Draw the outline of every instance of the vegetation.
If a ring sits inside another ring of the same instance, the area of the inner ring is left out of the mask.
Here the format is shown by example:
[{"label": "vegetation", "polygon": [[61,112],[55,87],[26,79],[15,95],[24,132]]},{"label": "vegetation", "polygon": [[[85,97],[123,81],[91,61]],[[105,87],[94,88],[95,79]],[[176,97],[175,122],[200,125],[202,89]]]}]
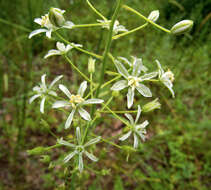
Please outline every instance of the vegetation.
[{"label": "vegetation", "polygon": [[[150,86],[151,91],[157,94],[162,105],[162,109],[154,111],[150,114],[146,113],[142,115],[142,119],[150,120],[146,142],[140,145],[138,152],[131,153],[127,161],[125,151],[120,150],[105,143],[97,145],[99,147],[95,153],[100,161],[96,163],[89,162],[88,166],[81,175],[70,175],[71,168],[64,170],[63,164],[54,163],[65,149],[54,149],[50,153],[51,159],[47,156],[28,156],[27,150],[40,146],[51,146],[55,144],[55,134],[73,139],[74,128],[71,132],[64,130],[65,118],[58,112],[49,110],[48,115],[40,114],[39,103],[29,104],[29,99],[32,95],[31,89],[40,82],[41,75],[47,73],[49,83],[55,76],[63,74],[63,83],[69,85],[71,82],[71,89],[76,92],[83,79],[79,79],[78,75],[61,56],[56,56],[49,59],[42,59],[49,49],[55,49],[54,37],[50,40],[43,35],[28,40],[28,36],[31,31],[37,29],[37,25],[32,21],[49,11],[49,7],[57,7],[66,10],[67,17],[76,23],[84,24],[95,22],[98,17],[90,10],[85,1],[79,0],[61,1],[27,0],[16,0],[12,3],[5,1],[1,1],[0,24],[1,29],[0,36],[0,78],[1,82],[0,97],[0,190],[18,189],[65,189],[65,183],[72,189],[113,189],[117,190],[126,189],[176,189],[180,190],[187,189],[193,189],[208,190],[211,185],[210,179],[211,167],[211,149],[209,141],[211,134],[210,102],[211,97],[210,92],[210,60],[211,36],[209,32],[210,22],[209,0],[205,1],[164,1],[140,0],[126,1],[124,3],[145,15],[149,15],[151,11],[158,9],[160,13],[158,23],[170,28],[177,22],[184,19],[192,19],[195,24],[193,30],[188,35],[176,36],[169,35],[150,25],[144,29],[131,34],[112,44],[112,52],[115,57],[121,55],[129,59],[131,54],[142,58],[145,65],[151,69],[157,67],[153,60],[158,59],[162,64],[169,67],[175,75],[174,89],[176,98],[172,99],[167,89],[156,86]],[[72,42],[82,44],[88,50],[93,50],[97,54],[101,54],[104,49],[103,45],[106,41],[106,31],[99,27],[94,30],[92,28],[67,30],[62,30],[61,34]],[[103,123],[99,120],[98,131],[106,137],[113,136],[120,133],[124,125],[111,116],[106,118]],[[118,20],[129,29],[145,23],[135,15],[121,9]],[[82,71],[87,73],[88,56],[73,49],[70,53],[73,62]],[[115,1],[103,1],[97,0],[93,4],[109,19],[114,11]],[[118,100],[109,105],[115,110],[123,110],[125,106]],[[146,103],[140,94],[140,98],[136,97],[136,103],[142,106]],[[126,103],[126,98],[120,93],[117,97]],[[99,78],[100,72],[94,72],[95,77]],[[96,60],[96,69],[100,69]],[[49,158],[53,161],[49,166]],[[93,47],[93,42],[98,45]],[[46,109],[51,107],[46,105]],[[115,143],[120,143],[117,139]]]}]

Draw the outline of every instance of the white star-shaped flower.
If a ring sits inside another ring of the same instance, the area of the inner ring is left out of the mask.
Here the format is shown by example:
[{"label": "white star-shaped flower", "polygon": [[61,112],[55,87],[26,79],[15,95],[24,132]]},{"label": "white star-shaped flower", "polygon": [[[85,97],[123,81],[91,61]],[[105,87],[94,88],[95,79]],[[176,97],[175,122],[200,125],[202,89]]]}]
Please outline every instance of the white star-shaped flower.
[{"label": "white star-shaped flower", "polygon": [[141,110],[140,106],[138,106],[138,110],[137,115],[135,121],[134,120],[131,114],[125,114],[125,115],[128,119],[130,123],[130,127],[129,125],[130,130],[120,138],[118,139],[122,141],[123,141],[130,137],[131,135],[132,134],[133,134],[134,140],[134,148],[137,148],[139,143],[139,140],[137,139],[141,138],[144,142],[145,140],[146,131],[145,127],[150,123],[147,120],[145,121],[141,124],[137,124],[138,121],[141,114]]},{"label": "white star-shaped flower", "polygon": [[152,94],[149,88],[144,85],[143,82],[151,79],[157,76],[158,73],[157,72],[153,72],[145,74],[141,76],[140,77],[141,71],[143,71],[147,69],[142,65],[142,60],[135,57],[133,57],[133,63],[130,63],[131,66],[132,64],[132,72],[130,75],[127,70],[120,61],[117,60],[115,61],[115,65],[118,71],[126,80],[121,80],[115,83],[111,88],[111,90],[119,91],[127,87],[130,87],[128,88],[127,99],[127,104],[128,108],[131,108],[133,104],[134,98],[134,93],[135,89],[142,95],[145,97],[152,97]]},{"label": "white star-shaped flower", "polygon": [[58,55],[63,55],[67,53],[69,51],[75,47],[72,46],[81,47],[83,46],[80,44],[70,43],[73,45],[69,45],[69,43],[66,47],[63,43],[59,42],[57,42],[56,44],[57,50],[55,49],[49,50],[48,52],[44,57],[45,59],[51,56]]},{"label": "white star-shaped flower", "polygon": [[100,104],[104,102],[104,100],[100,99],[89,99],[85,100],[83,97],[85,91],[87,87],[87,81],[83,81],[85,82],[82,82],[78,90],[77,95],[71,94],[67,88],[64,85],[60,84],[59,87],[62,92],[68,97],[68,100],[66,101],[56,101],[52,106],[53,108],[70,107],[72,110],[66,121],[65,125],[65,129],[69,128],[72,122],[75,112],[78,111],[79,115],[85,120],[90,121],[91,119],[90,114],[84,109],[82,107],[89,104]]},{"label": "white star-shaped flower", "polygon": [[46,97],[50,95],[51,96],[57,96],[56,92],[52,90],[52,89],[56,82],[60,80],[63,76],[62,75],[58,76],[51,82],[49,86],[47,86],[45,80],[46,74],[45,74],[41,76],[41,84],[39,86],[35,86],[33,89],[34,92],[36,92],[36,95],[32,96],[29,101],[30,104],[36,99],[39,97],[43,98],[42,99],[40,105],[40,112],[43,113],[44,113],[44,106],[46,98]]},{"label": "white star-shaped flower", "polygon": [[174,74],[169,70],[166,72],[165,73],[161,66],[160,62],[157,59],[156,61],[158,68],[158,76],[160,81],[168,88],[172,95],[172,97],[176,97],[175,96],[173,89],[173,83],[172,83],[174,80]]},{"label": "white star-shaped flower", "polygon": [[[51,38],[51,33],[56,30],[60,28],[52,24],[49,18],[49,14],[50,13],[46,14],[40,18],[35,18],[34,21],[35,23],[39,24],[42,28],[32,31],[29,35],[29,39],[36,35],[40,33],[44,33],[45,32],[47,37],[50,38]],[[61,28],[66,28],[71,29],[74,25],[74,23],[70,21],[65,21],[64,19],[64,23],[61,26]],[[53,8],[62,16],[65,12],[65,10],[57,9],[59,8]]]},{"label": "white star-shaped flower", "polygon": [[62,139],[58,139],[58,143],[69,147],[73,149],[74,151],[70,153],[64,158],[64,162],[66,163],[67,162],[72,158],[77,155],[78,155],[78,168],[80,172],[82,172],[84,167],[83,160],[83,154],[84,154],[91,160],[95,162],[99,160],[92,154],[86,151],[86,148],[91,145],[95,144],[100,141],[101,137],[100,136],[93,139],[84,144],[82,144],[82,139],[80,129],[78,126],[76,129],[77,145],[70,143]]}]

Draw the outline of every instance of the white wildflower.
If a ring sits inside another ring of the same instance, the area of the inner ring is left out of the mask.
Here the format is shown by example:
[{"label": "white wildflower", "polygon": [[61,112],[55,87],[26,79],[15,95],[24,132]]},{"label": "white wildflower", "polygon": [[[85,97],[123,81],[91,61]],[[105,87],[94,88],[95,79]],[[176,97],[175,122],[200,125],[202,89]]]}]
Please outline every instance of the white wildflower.
[{"label": "white wildflower", "polygon": [[82,172],[84,167],[83,160],[83,154],[84,154],[91,160],[95,162],[98,161],[98,158],[97,158],[92,154],[87,151],[86,150],[87,147],[91,145],[95,144],[99,142],[101,138],[100,136],[93,139],[84,144],[82,144],[82,139],[80,129],[78,126],[76,129],[77,145],[70,143],[62,139],[58,139],[58,143],[69,147],[73,149],[73,152],[69,153],[64,159],[64,161],[65,163],[69,161],[72,158],[77,155],[78,157],[78,168],[80,172]]},{"label": "white wildflower", "polygon": [[130,123],[130,127],[129,125],[130,130],[120,138],[118,139],[122,141],[123,141],[130,137],[131,135],[132,134],[133,134],[134,140],[134,148],[137,148],[139,143],[139,140],[137,139],[141,138],[144,142],[145,141],[146,129],[145,130],[146,126],[150,123],[147,120],[145,121],[141,124],[137,124],[138,121],[141,114],[141,110],[140,106],[138,106],[138,110],[137,115],[135,121],[134,120],[131,114],[125,114],[125,115],[129,121]]},{"label": "white wildflower", "polygon": [[66,47],[63,43],[59,42],[58,42],[56,43],[57,49],[58,50],[54,49],[48,51],[48,52],[44,57],[45,59],[51,56],[58,55],[63,55],[67,53],[69,51],[75,47],[82,47],[82,45],[80,44],[71,43],[71,46],[69,43]]},{"label": "white wildflower", "polygon": [[90,115],[86,110],[82,108],[84,105],[93,104],[100,104],[104,102],[104,100],[100,99],[91,99],[85,100],[83,97],[85,91],[87,87],[87,81],[83,81],[85,82],[82,82],[78,90],[77,95],[71,94],[67,88],[64,85],[60,84],[59,87],[62,92],[68,97],[68,100],[66,101],[56,101],[52,106],[53,108],[70,107],[72,110],[66,121],[65,125],[65,129],[69,128],[72,122],[75,112],[78,111],[79,115],[85,120],[90,121],[91,119]]},{"label": "white wildflower", "polygon": [[134,57],[134,61],[132,65],[132,72],[133,73],[129,74],[126,68],[118,60],[114,61],[117,63],[115,65],[118,71],[126,80],[121,80],[115,83],[111,88],[111,90],[119,91],[127,87],[130,87],[128,88],[127,99],[127,104],[128,108],[131,108],[133,104],[134,98],[134,93],[135,89],[142,95],[145,97],[152,97],[152,94],[149,88],[144,85],[143,82],[151,79],[157,76],[158,73],[157,72],[153,72],[145,74],[141,76],[140,75],[144,68],[141,59],[138,59]]},{"label": "white wildflower", "polygon": [[174,80],[174,74],[169,70],[166,72],[165,73],[161,66],[160,62],[157,59],[156,61],[158,68],[158,76],[160,81],[168,88],[172,95],[172,97],[176,97],[175,96],[173,89],[173,85],[172,83]]},{"label": "white wildflower", "polygon": [[[31,38],[36,35],[40,33],[44,33],[45,32],[47,37],[50,38],[51,38],[51,33],[56,30],[60,28],[56,26],[50,21],[49,17],[49,13],[47,14],[46,14],[40,18],[36,18],[35,17],[34,22],[38,24],[43,28],[32,31],[29,35],[29,38]],[[75,24],[70,21],[64,21],[63,25],[59,26],[62,28],[66,28],[71,29],[74,25]],[[60,12],[60,14],[64,14],[65,11],[57,8],[53,8],[57,10],[57,12]]]},{"label": "white wildflower", "polygon": [[29,101],[30,104],[36,99],[39,97],[43,100],[41,100],[40,108],[40,112],[43,113],[44,113],[44,106],[46,98],[46,97],[50,95],[51,96],[57,96],[56,92],[52,90],[52,89],[56,82],[60,80],[63,76],[62,75],[58,76],[51,82],[49,86],[47,86],[45,80],[46,74],[45,74],[41,76],[41,84],[39,86],[35,86],[33,89],[34,92],[36,92],[36,95],[32,96]]}]

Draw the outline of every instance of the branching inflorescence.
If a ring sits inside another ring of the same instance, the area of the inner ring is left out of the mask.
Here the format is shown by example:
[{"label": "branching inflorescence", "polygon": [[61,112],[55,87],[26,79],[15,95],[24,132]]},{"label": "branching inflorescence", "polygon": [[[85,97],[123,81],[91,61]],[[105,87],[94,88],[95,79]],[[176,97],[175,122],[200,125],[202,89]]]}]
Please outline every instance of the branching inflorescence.
[{"label": "branching inflorescence", "polygon": [[[113,142],[102,138],[102,134],[94,135],[94,130],[97,124],[97,119],[99,118],[99,114],[103,113],[104,118],[106,113],[111,114],[125,124],[124,132],[117,138],[121,141],[126,141],[131,136],[133,136],[133,148],[138,149],[140,142],[145,140],[147,132],[146,127],[150,124],[146,119],[142,124],[138,124],[141,112],[146,112],[161,108],[157,98],[148,103],[141,108],[140,105],[135,105],[134,97],[136,96],[136,92],[146,98],[152,97],[152,93],[147,83],[159,83],[165,86],[169,90],[173,97],[175,96],[173,89],[174,74],[170,70],[164,71],[159,61],[155,60],[157,67],[154,71],[149,72],[147,67],[143,63],[142,59],[132,56],[130,60],[124,57],[119,57],[115,58],[110,51],[112,41],[142,29],[150,24],[170,34],[179,34],[189,31],[193,24],[192,20],[185,20],[178,23],[169,30],[155,23],[159,17],[159,11],[157,10],[151,12],[148,17],[143,16],[142,14],[128,6],[121,4],[122,0],[117,0],[115,11],[110,21],[104,16],[87,0],[88,5],[100,18],[97,23],[78,25],[70,21],[66,21],[64,15],[65,11],[57,8],[51,8],[48,14],[33,21],[43,27],[30,33],[29,38],[41,33],[45,32],[47,37],[51,38],[54,34],[61,40],[55,43],[57,48],[48,51],[44,58],[48,58],[55,55],[63,56],[66,60],[81,76],[84,80],[81,84],[76,94],[72,89],[70,84],[68,88],[62,84],[59,84],[57,89],[60,89],[67,98],[57,96],[55,85],[62,77],[62,75],[56,77],[48,87],[45,81],[46,74],[42,75],[40,85],[33,88],[34,94],[29,101],[31,103],[36,99],[41,98],[40,108],[40,112],[44,114],[44,106],[45,102],[49,104],[54,108],[58,108],[68,115],[63,129],[69,129],[73,122],[74,117],[81,121],[81,125],[76,127],[74,137],[74,144],[62,138],[58,139],[55,146],[44,148],[36,148],[30,151],[31,154],[40,154],[50,149],[60,147],[63,145],[69,147],[73,151],[63,158],[65,163],[75,158],[75,162],[71,162],[74,169],[82,172],[84,167],[82,154],[86,155],[90,160],[95,161],[99,160],[93,154],[88,152],[87,149],[94,144],[101,142],[105,142],[123,150],[123,147]],[[76,44],[68,41],[58,32],[60,28],[65,28],[71,30],[75,28],[90,27],[98,27],[104,28],[108,31],[108,35],[104,52],[100,55],[85,50],[81,44]],[[128,89],[126,96],[128,101],[124,105],[129,109],[134,106],[135,110],[113,111],[109,106],[113,99],[113,95],[107,100],[98,97],[101,90],[110,85],[111,94],[116,94],[111,91],[120,91],[126,88]],[[146,23],[134,29],[130,30],[120,24],[117,19],[120,8],[123,8],[135,14],[146,21]],[[77,50],[89,56],[88,67],[89,77],[78,68],[71,60],[67,53],[72,49]],[[109,81],[104,81],[106,72],[106,65],[108,58],[115,66],[116,70],[111,72],[116,76]],[[95,71],[95,57],[101,66],[100,78],[94,80],[93,75]],[[83,108],[90,104],[99,104],[93,107],[88,111]],[[85,92],[89,85],[89,93],[85,95]],[[134,121],[132,113],[137,113]],[[124,114],[127,119],[123,118],[120,114]],[[92,137],[96,137],[89,140]]]}]

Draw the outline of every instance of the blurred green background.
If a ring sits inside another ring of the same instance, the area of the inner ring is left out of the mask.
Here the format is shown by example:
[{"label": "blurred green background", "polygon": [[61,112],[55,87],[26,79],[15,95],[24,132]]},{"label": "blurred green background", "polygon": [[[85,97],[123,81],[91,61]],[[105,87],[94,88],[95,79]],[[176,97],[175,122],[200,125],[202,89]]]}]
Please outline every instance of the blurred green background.
[{"label": "blurred green background", "polygon": [[[156,68],[153,60],[158,59],[165,68],[170,68],[175,74],[174,89],[176,93],[176,98],[172,99],[169,92],[164,88],[151,87],[153,91],[154,97],[158,96],[163,108],[145,116],[150,122],[148,129],[148,140],[142,144],[139,152],[131,155],[128,162],[126,162],[124,153],[103,143],[96,154],[100,159],[98,163],[90,165],[98,174],[88,170],[72,184],[73,188],[79,184],[80,189],[96,190],[105,189],[121,190],[126,189],[139,190],[208,190],[211,186],[211,93],[211,35],[210,31],[211,25],[211,0],[125,0],[124,2],[147,16],[152,10],[159,9],[160,17],[157,22],[168,29],[177,22],[183,19],[192,19],[195,24],[190,34],[185,36],[171,36],[151,26],[114,42],[112,46],[112,51],[115,56],[123,56],[128,58],[132,55],[142,57],[145,65],[152,68]],[[56,56],[47,60],[42,59],[48,50],[55,47],[55,39],[49,40],[43,34],[28,40],[29,32],[40,27],[32,21],[35,18],[45,14],[51,6],[67,10],[66,17],[76,24],[95,23],[98,18],[87,5],[85,0],[0,0],[0,7],[0,132],[0,190],[41,190],[63,189],[64,173],[61,167],[51,168],[39,161],[39,156],[28,157],[26,150],[39,146],[53,145],[57,141],[49,133],[41,122],[41,118],[47,121],[57,136],[68,135],[63,133],[64,117],[50,110],[47,116],[41,115],[39,111],[39,103],[27,104],[33,86],[40,82],[40,76],[46,72],[49,81],[59,74],[65,75],[63,82],[69,85],[74,91],[82,80],[71,68],[62,57]],[[102,54],[106,35],[106,31],[99,28],[87,28],[61,31],[69,41],[82,44],[85,49]],[[141,19],[125,10],[121,10],[118,19],[126,28],[131,29],[145,22]],[[106,16],[110,18],[115,4],[115,0],[96,0],[91,2]],[[101,131],[106,136],[119,131],[122,125],[112,118],[104,120]],[[72,61],[87,74],[87,64],[88,56],[74,50],[71,54]],[[121,101],[125,101],[122,95],[119,100],[112,104],[113,109],[123,107]],[[103,171],[110,171],[104,176]],[[59,150],[54,152],[58,156]],[[142,98],[139,102],[143,105]],[[71,179],[67,183],[75,180]]]}]

